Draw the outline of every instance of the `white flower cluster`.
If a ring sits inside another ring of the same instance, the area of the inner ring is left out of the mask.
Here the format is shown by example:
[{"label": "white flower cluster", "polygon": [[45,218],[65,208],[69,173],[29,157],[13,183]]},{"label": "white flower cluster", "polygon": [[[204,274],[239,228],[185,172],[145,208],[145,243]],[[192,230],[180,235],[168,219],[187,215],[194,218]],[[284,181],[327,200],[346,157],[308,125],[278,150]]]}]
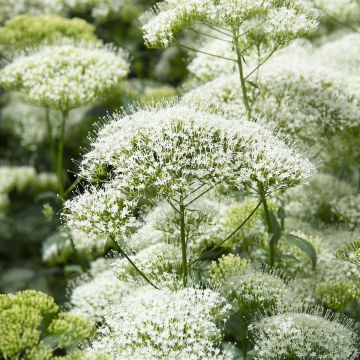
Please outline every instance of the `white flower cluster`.
[{"label": "white flower cluster", "polygon": [[9,19],[21,14],[35,15],[50,14],[59,14],[64,12],[63,0],[0,0],[0,23],[2,23]]},{"label": "white flower cluster", "polygon": [[257,105],[258,109],[267,119],[271,119],[282,129],[287,133],[306,140],[318,140],[318,135],[330,136],[335,134],[360,125],[360,113],[359,80],[327,67],[315,65],[305,61],[294,63],[288,62],[287,57],[278,57],[272,61],[263,68],[260,75],[259,86],[261,90]]},{"label": "white flower cluster", "polygon": [[[347,75],[331,68],[312,64],[303,60],[295,62],[294,56],[278,56],[264,66],[260,73],[257,84],[260,89],[260,93],[255,104],[255,110],[268,121],[275,125],[284,133],[296,138],[311,142],[318,139],[319,135],[330,136],[359,126],[360,112],[359,82],[358,78]],[[182,100],[185,104],[193,104],[198,108],[203,109],[207,108],[217,113],[224,113],[233,118],[244,112],[244,108],[241,97],[241,89],[237,75],[223,75],[187,93]]]},{"label": "white flower cluster", "polygon": [[66,111],[89,103],[104,95],[125,78],[129,68],[126,58],[121,51],[108,46],[83,43],[65,43],[60,45],[46,46],[30,54],[18,57],[14,61],[3,68],[0,73],[0,84],[8,90],[17,90],[25,94],[29,102],[38,105]]},{"label": "white flower cluster", "polygon": [[[181,265],[181,249],[176,246],[163,243],[158,243],[142,250],[135,254],[130,256],[130,258],[143,273],[145,273],[147,277],[151,279],[156,283],[157,279],[164,273],[170,273],[173,271],[179,272]],[[134,267],[130,263],[127,259],[123,258],[114,261],[112,265],[113,272],[120,280],[129,281],[138,278],[138,274]]]},{"label": "white flower cluster", "polygon": [[[312,165],[275,136],[271,131],[254,122],[226,120],[222,117],[202,112],[197,112],[192,108],[179,105],[170,107],[161,107],[145,109],[128,116],[115,115],[110,123],[101,130],[97,139],[93,142],[91,151],[85,155],[81,165],[81,175],[92,180],[107,167],[112,168],[118,185],[129,189],[140,191],[151,185],[156,186],[159,194],[169,196],[181,193],[185,198],[193,189],[191,185],[217,183],[232,184],[240,188],[247,182],[262,182],[267,187],[282,188],[297,185],[307,180],[313,170]],[[149,152],[154,155],[149,158]]]},{"label": "white flower cluster", "polygon": [[[71,313],[84,316],[95,322],[104,320],[106,314],[111,306],[118,306],[124,297],[131,293],[135,288],[135,284],[122,281],[117,278],[111,269],[97,269],[98,265],[97,262],[94,262],[90,271],[91,276],[84,276],[77,279],[71,285],[69,290],[71,291],[69,302]],[[104,265],[108,268],[111,267],[111,261],[106,261]]]},{"label": "white flower cluster", "polygon": [[228,310],[231,308],[221,296],[208,289],[187,288],[174,292],[166,289],[158,290],[147,287],[134,291],[108,311],[106,318],[106,326],[100,330],[99,339],[94,341],[91,348],[86,351],[91,354],[101,352],[108,354],[110,360],[135,360],[139,359],[150,360],[195,360],[210,359],[223,360],[232,358],[230,353],[222,351],[216,347],[221,340],[221,331],[215,324],[226,320]]},{"label": "white flower cluster", "polygon": [[308,5],[307,1],[297,0],[293,1],[279,2],[271,0],[223,0],[219,1],[211,0],[200,1],[196,0],[183,0],[179,1],[167,0],[162,2],[158,3],[158,13],[153,16],[150,15],[144,16],[144,22],[143,29],[145,42],[150,46],[167,47],[174,39],[175,34],[179,31],[192,26],[197,22],[221,26],[225,26],[231,29],[237,28],[246,21],[258,21],[258,27],[261,27],[265,37],[284,42],[311,33],[316,30],[317,26],[316,15],[315,9]]},{"label": "white flower cluster", "polygon": [[326,318],[316,315],[301,313],[286,313],[262,319],[251,326],[253,335],[255,339],[255,360],[281,360],[294,359],[299,360],[303,359],[344,360],[354,360],[358,358],[359,352],[357,348],[358,340],[358,336],[349,323],[343,324],[336,316],[333,321],[330,316]]},{"label": "white flower cluster", "polygon": [[114,236],[124,232],[124,227],[135,227],[136,221],[132,215],[132,209],[146,192],[155,190],[157,195],[172,200],[190,199],[196,196],[196,188],[220,185],[234,186],[241,189],[248,184],[256,186],[260,183],[268,190],[281,190],[295,186],[307,181],[315,168],[309,161],[276,137],[271,131],[254,122],[228,120],[218,116],[196,111],[192,108],[177,105],[170,107],[159,107],[142,110],[124,117],[115,114],[110,123],[101,130],[97,139],[93,142],[91,151],[85,155],[81,165],[81,175],[91,181],[111,177],[102,186],[90,187],[84,193],[65,203],[65,218],[70,228],[75,227],[94,236],[103,233]]},{"label": "white flower cluster", "polygon": [[222,294],[230,301],[236,301],[241,311],[247,314],[253,313],[259,311],[275,312],[279,310],[283,310],[286,306],[290,305],[293,300],[290,289],[285,282],[276,271],[269,271],[257,269],[252,265],[244,260],[238,259],[231,254],[220,259],[219,264],[213,263],[211,269],[212,274],[211,279],[212,284],[217,287]]},{"label": "white flower cluster", "polygon": [[137,202],[125,199],[124,193],[108,182],[103,188],[99,188],[92,186],[86,189],[82,194],[77,196],[72,199],[65,202],[63,216],[67,226],[70,230],[77,229],[89,235],[89,241],[94,242],[98,238],[102,236],[113,239],[119,235],[125,236],[139,226],[139,222],[133,215],[133,210]]}]

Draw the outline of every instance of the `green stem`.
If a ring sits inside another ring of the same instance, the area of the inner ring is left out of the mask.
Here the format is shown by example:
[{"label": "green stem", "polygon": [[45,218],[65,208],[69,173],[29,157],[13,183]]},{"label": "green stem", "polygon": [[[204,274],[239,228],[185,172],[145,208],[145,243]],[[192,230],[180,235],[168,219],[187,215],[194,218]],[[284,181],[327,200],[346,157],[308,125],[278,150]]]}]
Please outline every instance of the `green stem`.
[{"label": "green stem", "polygon": [[78,251],[76,247],[72,236],[70,232],[70,230],[68,234],[70,239],[70,243],[76,259],[78,263],[83,271],[84,272],[88,270],[89,269],[89,265],[86,260],[85,262],[83,259],[83,258]]},{"label": "green stem", "polygon": [[66,200],[65,199],[64,183],[63,164],[64,143],[65,141],[65,130],[68,111],[63,111],[61,112],[62,118],[60,132],[59,143],[58,141],[57,163],[57,173],[58,181],[59,195],[62,201]]},{"label": "green stem", "polygon": [[181,236],[182,257],[182,262],[183,282],[183,286],[186,287],[187,285],[188,270],[187,257],[187,245],[186,241],[185,220],[185,207],[183,203],[181,201],[180,206],[180,228],[181,232],[180,236]]},{"label": "green stem", "polygon": [[237,31],[233,31],[234,36],[234,40],[237,57],[237,61],[240,79],[241,86],[242,90],[242,96],[247,115],[249,120],[251,119],[251,113],[248,96],[247,93],[246,84],[246,80],[244,76],[242,56],[238,41]]},{"label": "green stem", "polygon": [[125,252],[112,237],[112,241],[113,245],[118,252],[123,255],[134,268],[143,279],[152,286],[156,289],[158,289],[158,288],[137,266]]},{"label": "green stem", "polygon": [[55,143],[53,135],[52,128],[50,120],[50,110],[47,108],[45,108],[45,118],[47,129],[50,145],[51,156],[52,160],[53,166],[56,167],[56,152]]},{"label": "green stem", "polygon": [[[259,184],[259,193],[263,204],[265,220],[267,227],[268,232],[269,234],[273,234],[273,230],[272,225],[269,208],[268,205],[264,188],[263,184]],[[269,245],[269,262],[270,266],[274,266],[275,261],[275,244],[274,242],[270,240]]]},{"label": "green stem", "polygon": [[[208,251],[204,252],[201,256],[207,255],[209,254],[220,247],[226,242],[232,238],[251,218],[255,213],[262,203],[262,200],[260,200],[260,201],[257,205],[242,223],[230,234],[223,240],[219,243],[218,243],[216,248],[211,249]],[[191,265],[197,261],[201,259],[199,258],[196,259],[190,262],[190,266]]]}]

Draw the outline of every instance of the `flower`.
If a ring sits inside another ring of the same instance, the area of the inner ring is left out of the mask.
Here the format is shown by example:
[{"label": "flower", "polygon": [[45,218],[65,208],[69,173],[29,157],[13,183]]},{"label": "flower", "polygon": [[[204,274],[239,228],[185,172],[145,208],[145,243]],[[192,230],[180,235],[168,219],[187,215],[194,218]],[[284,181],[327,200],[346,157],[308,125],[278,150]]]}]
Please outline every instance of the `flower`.
[{"label": "flower", "polygon": [[129,70],[126,58],[121,50],[103,45],[91,43],[65,43],[61,45],[45,46],[30,54],[17,57],[14,61],[3,68],[0,73],[0,84],[8,90],[17,90],[23,93],[29,102],[38,105],[57,109],[66,112],[72,109],[89,103],[104,95],[113,87],[123,80]]},{"label": "flower", "polygon": [[335,255],[338,260],[341,260],[349,262],[358,266],[360,266],[360,239],[359,241],[351,242],[341,248],[337,250]]},{"label": "flower", "polygon": [[91,145],[92,149],[85,155],[81,164],[81,176],[90,182],[99,184],[87,187],[83,193],[66,202],[63,217],[69,228],[76,227],[94,237],[101,234],[115,238],[119,235],[125,236],[138,225],[133,213],[142,198],[152,194],[158,197],[163,197],[168,201],[192,201],[200,192],[220,185],[242,189],[249,184],[256,186],[261,183],[267,191],[281,190],[301,184],[307,181],[314,169],[310,161],[279,139],[269,130],[254,122],[228,120],[222,117],[197,111],[192,108],[177,105],[170,107],[161,107],[147,108],[127,116],[116,114],[110,118],[110,122],[100,131],[98,136]]},{"label": "flower", "polygon": [[54,43],[63,39],[68,39],[76,41],[84,40],[89,41],[96,41],[95,31],[95,27],[83,20],[75,18],[71,19],[66,19],[56,15],[43,15],[39,16],[19,15],[6,22],[4,26],[0,30],[0,52],[7,56],[23,50],[28,47],[39,45],[43,43],[49,44]]},{"label": "flower", "polygon": [[315,292],[316,296],[320,302],[329,308],[339,311],[343,310],[347,305],[359,299],[360,299],[360,289],[356,281],[344,279],[345,280],[339,280],[327,281],[320,283],[316,286]]},{"label": "flower", "polygon": [[[121,302],[122,298],[130,293],[134,290],[135,285],[130,283],[119,280],[111,269],[107,269],[97,273],[95,272],[93,277],[84,276],[77,279],[72,283],[69,290],[70,294],[69,304],[71,313],[77,315],[81,315],[95,322],[99,321],[103,321],[111,305],[117,306]],[[110,268],[112,265],[107,262],[106,266]]]},{"label": "flower", "polygon": [[209,0],[202,1],[194,0],[166,0],[157,4],[158,10],[153,16],[149,13],[143,16],[143,24],[144,38],[147,45],[153,47],[167,47],[170,43],[174,41],[175,34],[181,30],[191,27],[197,22],[219,26],[224,26],[228,28],[228,33],[239,27],[242,23],[257,21],[259,27],[265,23],[264,29],[265,37],[278,39],[282,42],[290,40],[300,36],[306,35],[316,30],[317,26],[316,19],[317,15],[314,8],[310,6],[308,2],[299,0],[282,2],[278,2],[270,0],[259,0],[255,1],[245,0],[219,0],[221,1]]},{"label": "flower", "polygon": [[344,360],[342,359],[355,360],[359,354],[357,347],[358,341],[358,337],[352,327],[350,322],[341,321],[340,317],[329,315],[325,318],[316,314],[296,313],[286,313],[265,318],[251,326],[251,331],[255,341],[255,360],[285,360],[290,358],[298,360],[304,359]]},{"label": "flower", "polygon": [[[130,258],[142,272],[146,274],[146,276],[156,282],[158,276],[161,276],[165,272],[171,273],[173,271],[179,271],[181,267],[181,249],[176,246],[164,243],[160,243],[149,246],[135,254],[130,256]],[[135,269],[126,258],[115,259],[112,265],[112,268],[115,274],[120,280],[127,281],[137,279],[138,275],[137,271]]]},{"label": "flower", "polygon": [[276,271],[258,270],[248,261],[233,255],[222,256],[218,264],[213,262],[211,266],[211,284],[217,288],[219,292],[225,296],[229,301],[237,303],[237,308],[244,314],[248,315],[258,311],[275,312],[282,310],[293,302],[290,289],[282,278],[280,273]]},{"label": "flower", "polygon": [[220,295],[208,289],[187,288],[174,292],[167,289],[157,290],[150,287],[143,287],[125,297],[121,303],[109,309],[104,327],[100,329],[97,340],[93,342],[87,353],[98,352],[104,352],[112,359],[159,359],[180,360],[189,359],[193,360],[208,359],[231,359],[231,354],[224,352],[217,348],[222,336],[220,328],[216,326],[216,322],[223,322],[226,318],[230,307]]}]

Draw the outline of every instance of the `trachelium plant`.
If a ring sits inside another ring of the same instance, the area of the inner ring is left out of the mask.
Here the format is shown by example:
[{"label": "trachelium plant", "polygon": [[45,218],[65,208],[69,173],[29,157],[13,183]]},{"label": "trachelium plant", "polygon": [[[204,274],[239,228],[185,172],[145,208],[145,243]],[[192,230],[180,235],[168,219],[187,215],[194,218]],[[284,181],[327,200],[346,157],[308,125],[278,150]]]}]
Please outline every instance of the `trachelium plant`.
[{"label": "trachelium plant", "polygon": [[[174,43],[189,49],[197,51],[197,49],[179,43],[176,39],[176,35],[182,30],[188,29],[198,32],[202,36],[207,36],[230,44],[235,54],[235,58],[210,53],[206,54],[236,63],[241,87],[239,95],[243,104],[248,120],[254,120],[254,108],[259,92],[257,82],[258,72],[261,66],[280,48],[288,44],[294,39],[309,35],[315,31],[318,25],[317,18],[317,11],[311,3],[305,0],[263,0],[259,1],[237,0],[230,0],[180,1],[166,0],[157,4],[152,14],[148,13],[143,16],[143,28],[145,42],[148,47],[167,47]],[[264,209],[265,219],[270,239],[269,262],[272,267],[275,263],[275,248],[278,236],[276,220],[269,210],[267,199],[270,193],[259,181],[256,186],[256,191],[260,197]],[[253,68],[245,75],[245,64],[254,63]],[[255,63],[251,58],[255,53]]]},{"label": "trachelium plant", "polygon": [[[187,237],[186,225],[187,213],[196,210],[196,201],[209,192],[221,185],[226,188],[242,191],[247,187],[261,188],[264,196],[254,210],[244,222],[246,222],[262,203],[269,192],[293,187],[307,181],[314,169],[310,161],[279,139],[268,129],[255,122],[250,122],[243,118],[238,121],[229,120],[220,116],[198,111],[193,108],[170,104],[142,109],[129,115],[116,114],[109,118],[108,124],[102,129],[91,145],[91,149],[82,159],[80,176],[87,180],[88,184],[83,192],[66,202],[63,216],[68,228],[76,228],[87,233],[91,237],[104,235],[112,239],[114,244],[123,255],[133,262],[124,251],[124,246],[131,248],[132,244],[128,241],[128,236],[138,225],[136,212],[145,200],[160,199],[166,200],[178,218],[180,226],[180,244],[182,263],[181,270],[184,288],[188,284],[189,267],[195,259],[188,259],[188,243],[192,240]],[[244,224],[240,224],[223,242],[227,241]],[[147,281],[151,282],[141,270],[136,269]]]},{"label": "trachelium plant", "polygon": [[[7,90],[21,92],[28,102],[45,108],[47,112],[46,116],[49,136],[53,158],[56,158],[56,166],[60,199],[65,200],[63,160],[66,121],[71,110],[91,103],[103,96],[126,77],[129,69],[127,57],[122,50],[96,42],[80,42],[65,40],[53,45],[44,45],[34,49],[25,51],[2,69],[0,73],[0,85]],[[60,112],[62,118],[59,137],[56,148],[53,131],[49,117],[49,108]]]},{"label": "trachelium plant", "polygon": [[[306,36],[314,32],[317,27],[317,11],[307,0],[263,0],[259,1],[239,0],[206,0],[202,1],[192,0],[166,0],[158,3],[152,14],[148,13],[143,16],[143,28],[145,43],[150,47],[167,47],[174,43],[192,50],[198,50],[179,43],[176,39],[177,33],[182,30],[190,29],[201,34],[231,44],[236,54],[235,58],[209,53],[210,55],[231,61],[237,64],[242,93],[238,95],[242,97],[248,118],[251,119],[252,115],[253,101],[256,97],[250,98],[248,92],[249,85],[256,88],[257,84],[249,79],[279,48],[300,37]],[[254,68],[248,74],[244,74],[244,65],[249,61],[245,60],[253,53],[257,54]]]}]

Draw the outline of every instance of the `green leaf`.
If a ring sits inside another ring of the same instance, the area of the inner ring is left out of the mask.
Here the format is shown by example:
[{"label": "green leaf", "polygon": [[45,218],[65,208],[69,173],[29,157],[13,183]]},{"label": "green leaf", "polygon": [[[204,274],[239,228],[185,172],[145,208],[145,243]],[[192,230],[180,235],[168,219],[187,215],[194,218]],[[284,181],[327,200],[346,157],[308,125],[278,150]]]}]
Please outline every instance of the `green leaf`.
[{"label": "green leaf", "polygon": [[317,256],[316,251],[312,244],[306,240],[298,236],[291,234],[287,234],[286,237],[287,241],[291,244],[297,247],[301,250],[308,255],[311,260],[313,268],[314,269],[315,269],[317,260]]},{"label": "green leaf", "polygon": [[260,89],[258,85],[252,81],[246,80],[246,84],[247,83],[251,86],[255,88],[260,91]]}]

